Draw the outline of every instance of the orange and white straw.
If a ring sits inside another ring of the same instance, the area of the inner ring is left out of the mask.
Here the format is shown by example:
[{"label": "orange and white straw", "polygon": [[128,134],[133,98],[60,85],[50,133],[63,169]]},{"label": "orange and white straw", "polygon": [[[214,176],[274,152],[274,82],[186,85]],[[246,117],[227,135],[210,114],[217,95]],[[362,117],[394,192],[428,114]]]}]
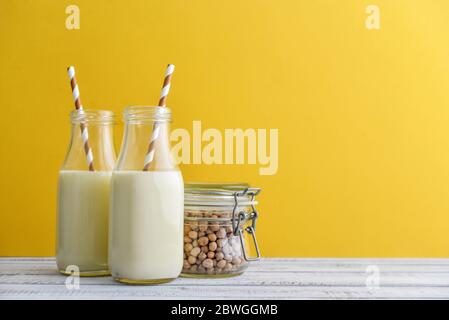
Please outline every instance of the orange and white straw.
[{"label": "orange and white straw", "polygon": [[[159,135],[160,129],[158,122],[154,122],[153,129],[148,150],[144,162],[144,166],[143,170],[146,171],[148,170],[150,165],[154,158],[155,148],[155,144],[157,139]],[[162,107],[166,107],[166,100],[169,93],[170,89],[171,78],[175,68],[174,64],[169,64],[167,67],[164,78],[164,80],[159,101],[158,106]]]},{"label": "orange and white straw", "polygon": [[[67,68],[69,76],[72,92],[76,110],[77,110],[81,113],[84,112],[83,107],[81,103],[79,89],[76,80],[75,74],[75,70],[73,66]],[[88,131],[86,126],[84,123],[80,123],[81,135],[89,169],[89,171],[94,171],[93,158],[93,154],[88,142]]]}]

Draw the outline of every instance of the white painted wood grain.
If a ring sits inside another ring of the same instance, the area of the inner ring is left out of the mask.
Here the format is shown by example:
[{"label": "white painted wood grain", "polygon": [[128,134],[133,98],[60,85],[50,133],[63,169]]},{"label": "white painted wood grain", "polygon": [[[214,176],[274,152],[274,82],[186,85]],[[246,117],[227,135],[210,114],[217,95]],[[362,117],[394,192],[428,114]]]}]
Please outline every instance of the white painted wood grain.
[{"label": "white painted wood grain", "polygon": [[202,286],[175,286],[169,287],[163,286],[143,287],[117,286],[100,286],[82,287],[78,290],[68,290],[61,286],[50,285],[45,287],[17,286],[6,285],[2,292],[2,298],[9,299],[194,299],[310,299],[345,299],[349,298],[362,299],[390,299],[394,298],[413,299],[417,298],[424,299],[447,299],[449,292],[449,288],[426,288],[418,287],[396,288],[382,287],[378,289],[371,289],[356,287],[301,287],[279,286],[213,286],[207,290]]},{"label": "white painted wood grain", "polygon": [[[65,286],[66,277],[59,274],[56,270],[54,258],[0,258],[0,299],[249,299],[346,299],[350,298],[361,299],[389,299],[396,298],[449,299],[449,259],[294,259],[290,258],[266,259],[252,265],[242,276],[225,279],[196,279],[180,278],[168,284],[153,286],[129,286],[116,283],[110,277],[82,278],[80,290],[68,290]],[[379,269],[379,288],[370,289],[366,285],[367,277],[366,266],[376,265]]]}]

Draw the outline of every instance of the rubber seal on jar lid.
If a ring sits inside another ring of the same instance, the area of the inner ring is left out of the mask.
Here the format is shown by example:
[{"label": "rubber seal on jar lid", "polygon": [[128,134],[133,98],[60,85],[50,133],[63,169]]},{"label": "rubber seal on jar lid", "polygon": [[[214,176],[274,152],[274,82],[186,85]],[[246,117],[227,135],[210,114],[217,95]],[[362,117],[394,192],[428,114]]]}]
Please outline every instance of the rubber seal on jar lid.
[{"label": "rubber seal on jar lid", "polygon": [[239,206],[257,205],[257,201],[253,198],[261,191],[259,188],[251,188],[249,184],[245,183],[217,183],[195,182],[185,183],[185,204],[189,206],[234,206],[237,197]]},{"label": "rubber seal on jar lid", "polygon": [[243,182],[235,183],[221,183],[201,182],[189,182],[185,183],[185,190],[192,189],[217,189],[221,190],[238,191],[242,191],[250,187],[251,186],[247,183],[241,183]]}]

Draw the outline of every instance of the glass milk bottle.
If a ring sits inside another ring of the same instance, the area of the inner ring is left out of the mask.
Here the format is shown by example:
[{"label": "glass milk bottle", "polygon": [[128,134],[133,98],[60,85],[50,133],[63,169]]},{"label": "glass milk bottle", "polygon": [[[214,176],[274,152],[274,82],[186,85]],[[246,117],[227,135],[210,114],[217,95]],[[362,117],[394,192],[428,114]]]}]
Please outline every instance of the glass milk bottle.
[{"label": "glass milk bottle", "polygon": [[[170,153],[169,132],[169,124],[171,120],[171,110],[165,107],[129,107],[124,111],[125,131],[121,149],[117,163],[112,175],[111,184],[110,233],[110,265],[113,278],[119,282],[137,284],[156,284],[170,281],[179,276],[182,269],[183,261],[183,218],[184,190],[182,174],[173,161]],[[150,148],[150,141],[154,142]]]},{"label": "glass milk bottle", "polygon": [[64,274],[70,274],[75,271],[79,271],[81,276],[93,276],[110,274],[108,266],[108,228],[110,177],[116,158],[113,142],[113,112],[96,110],[76,110],[71,112],[72,132],[68,151],[59,175],[57,214],[57,249],[56,260],[59,271]]}]

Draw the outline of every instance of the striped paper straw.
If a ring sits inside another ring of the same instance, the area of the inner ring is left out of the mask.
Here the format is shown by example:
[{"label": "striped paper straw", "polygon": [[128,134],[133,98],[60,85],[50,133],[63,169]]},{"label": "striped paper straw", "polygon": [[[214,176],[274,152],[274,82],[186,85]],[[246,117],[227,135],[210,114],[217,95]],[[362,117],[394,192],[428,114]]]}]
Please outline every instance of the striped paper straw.
[{"label": "striped paper straw", "polygon": [[[83,109],[80,98],[79,89],[76,80],[75,74],[75,70],[73,66],[67,68],[69,77],[76,110],[79,110],[82,114]],[[89,167],[89,171],[94,171],[93,158],[93,154],[88,142],[88,131],[86,126],[83,122],[80,125],[82,140],[83,140],[84,150],[86,154],[87,162]]]},{"label": "striped paper straw", "polygon": [[[153,129],[148,150],[144,162],[144,166],[143,171],[147,171],[150,165],[154,158],[155,148],[155,143],[159,135],[160,129],[158,122],[154,122]],[[170,87],[171,78],[174,71],[175,66],[173,64],[169,64],[166,70],[162,89],[159,101],[158,106],[162,107],[166,107],[166,100],[169,93]]]}]

